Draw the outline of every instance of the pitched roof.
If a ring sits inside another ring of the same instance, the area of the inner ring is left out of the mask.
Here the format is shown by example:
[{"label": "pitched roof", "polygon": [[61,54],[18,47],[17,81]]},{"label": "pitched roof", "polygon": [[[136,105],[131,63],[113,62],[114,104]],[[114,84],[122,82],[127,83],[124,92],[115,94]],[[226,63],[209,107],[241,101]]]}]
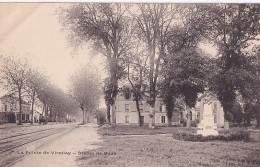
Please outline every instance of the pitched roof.
[{"label": "pitched roof", "polygon": [[[12,95],[13,94],[8,94],[3,96],[0,98],[1,99],[6,99],[4,98],[12,99],[16,101],[19,101],[19,98]],[[29,103],[23,100],[22,99],[22,104],[29,105]]]}]

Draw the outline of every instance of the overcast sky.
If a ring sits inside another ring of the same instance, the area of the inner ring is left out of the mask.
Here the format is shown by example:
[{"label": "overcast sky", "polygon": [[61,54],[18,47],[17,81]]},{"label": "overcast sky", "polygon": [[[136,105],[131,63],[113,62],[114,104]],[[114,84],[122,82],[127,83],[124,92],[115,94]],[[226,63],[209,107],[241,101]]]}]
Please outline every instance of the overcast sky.
[{"label": "overcast sky", "polygon": [[49,80],[56,84],[65,90],[68,83],[68,78],[80,65],[90,63],[90,57],[93,63],[102,69],[102,64],[104,64],[104,60],[99,56],[91,57],[88,48],[84,48],[76,55],[72,54],[73,49],[68,44],[66,40],[66,32],[61,31],[61,27],[58,21],[58,17],[55,11],[61,6],[65,7],[69,4],[55,3],[38,3],[28,4],[30,3],[18,4],[12,3],[6,4],[0,3],[0,54],[5,55],[15,54],[23,57],[27,57],[33,66],[34,66],[49,76]]},{"label": "overcast sky", "polygon": [[[77,55],[72,55],[73,48],[71,48],[66,40],[66,32],[61,31],[61,26],[58,21],[58,16],[55,11],[60,7],[65,7],[69,5],[64,3],[0,3],[0,54],[5,55],[15,54],[23,57],[27,57],[33,66],[44,72],[48,76],[50,81],[56,84],[65,91],[68,84],[68,77],[81,65],[92,61],[101,71],[105,61],[102,56],[91,56],[87,47],[80,50]],[[207,46],[210,54],[216,52]],[[104,78],[105,76],[104,71],[102,73]]]}]

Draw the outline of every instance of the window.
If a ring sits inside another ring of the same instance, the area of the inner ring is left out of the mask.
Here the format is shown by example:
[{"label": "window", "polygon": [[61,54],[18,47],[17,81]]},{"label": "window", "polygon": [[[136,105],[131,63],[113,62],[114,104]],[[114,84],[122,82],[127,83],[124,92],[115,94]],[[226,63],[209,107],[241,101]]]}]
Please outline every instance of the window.
[{"label": "window", "polygon": [[161,123],[165,123],[165,116],[161,116]]},{"label": "window", "polygon": [[198,112],[197,115],[197,119],[200,119],[200,112]]},{"label": "window", "polygon": [[129,116],[127,114],[125,117],[125,123],[129,123]]},{"label": "window", "polygon": [[29,120],[29,114],[26,114],[26,120]]},{"label": "window", "polygon": [[218,114],[214,113],[214,123],[217,123],[217,115]]},{"label": "window", "polygon": [[161,113],[162,111],[162,105],[160,105],[160,109],[159,109]]},{"label": "window", "polygon": [[128,99],[126,100],[130,99],[131,95],[128,89],[125,93],[125,99]]},{"label": "window", "polygon": [[140,122],[142,126],[144,123],[144,116],[141,116],[141,120],[140,121],[142,122]]},{"label": "window", "polygon": [[25,120],[25,114],[22,114],[22,120]]},{"label": "window", "polygon": [[7,111],[7,105],[5,105],[5,111]]},{"label": "window", "polygon": [[139,104],[140,113],[141,112],[143,112],[143,104]]},{"label": "window", "polygon": [[129,104],[125,104],[125,112],[129,112],[130,106]]},{"label": "window", "polygon": [[213,105],[213,113],[217,113],[217,102],[214,102]]}]

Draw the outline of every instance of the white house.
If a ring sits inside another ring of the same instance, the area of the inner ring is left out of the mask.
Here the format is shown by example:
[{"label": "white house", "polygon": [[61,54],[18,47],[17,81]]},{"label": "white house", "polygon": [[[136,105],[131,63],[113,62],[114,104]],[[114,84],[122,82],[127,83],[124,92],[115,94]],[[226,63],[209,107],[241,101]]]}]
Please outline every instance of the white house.
[{"label": "white house", "polygon": [[[116,106],[116,124],[127,125],[138,125],[138,114],[135,101],[134,101],[132,96],[130,92],[122,92],[122,91],[118,93],[115,104]],[[161,99],[157,99],[155,103],[155,125],[166,125],[168,121],[167,119],[165,106],[163,105],[162,104]],[[150,106],[145,102],[147,101],[143,100],[140,105],[141,115],[141,124],[149,124],[150,116],[150,112],[149,114]]]},{"label": "white house", "polygon": [[[132,96],[130,92],[120,91],[117,96],[115,104],[116,106],[116,124],[125,125],[138,125],[138,114],[136,106],[136,102],[134,101]],[[210,101],[211,106],[214,117],[214,123],[219,127],[224,126],[224,114],[223,109],[220,103],[217,99],[216,95],[207,91],[199,97],[194,108],[191,109],[192,114],[191,119],[193,121],[200,121],[202,118],[202,113],[204,112],[203,107],[204,103]],[[166,108],[163,104],[161,98],[157,98],[155,104],[155,125],[160,126],[167,125],[168,123]],[[141,124],[149,124],[150,116],[149,118],[150,112],[149,113],[150,107],[144,99],[140,104],[141,116]],[[180,124],[182,119],[187,119],[186,115],[186,111],[180,111],[174,110],[171,121],[172,125],[176,125]]]},{"label": "white house", "polygon": [[[5,95],[0,98],[0,113],[1,117],[0,118],[2,123],[7,123],[7,122],[11,123],[15,123],[18,122],[19,118],[19,99],[11,95]],[[31,115],[30,112],[30,104],[24,101],[22,101],[22,122],[30,122]]]}]

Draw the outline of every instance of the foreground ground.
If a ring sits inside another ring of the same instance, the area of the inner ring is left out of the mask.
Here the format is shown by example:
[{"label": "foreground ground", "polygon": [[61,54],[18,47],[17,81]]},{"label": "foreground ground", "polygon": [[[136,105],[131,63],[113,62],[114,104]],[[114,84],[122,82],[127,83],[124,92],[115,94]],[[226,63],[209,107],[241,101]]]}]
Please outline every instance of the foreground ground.
[{"label": "foreground ground", "polygon": [[100,136],[96,133],[96,128],[90,125],[86,125],[82,126],[79,126],[68,133],[51,142],[46,145],[42,146],[37,149],[32,150],[36,152],[27,156],[23,159],[15,164],[14,167],[47,167],[45,166],[52,167],[73,167],[80,166],[76,162],[76,158],[81,156],[84,152],[85,149],[94,149],[99,146],[92,145],[93,143],[100,142]]},{"label": "foreground ground", "polygon": [[[36,167],[34,166],[43,167],[75,167],[80,166],[87,167],[96,166],[100,167],[107,166],[129,167],[133,166],[161,167],[174,166],[219,166],[223,167],[228,166],[255,167],[260,166],[260,131],[251,131],[251,136],[252,140],[249,142],[226,142],[222,141],[206,142],[194,142],[180,141],[173,139],[172,134],[178,131],[187,131],[187,128],[161,127],[151,130],[146,127],[137,127],[121,126],[113,128],[108,126],[104,126],[99,128],[91,124],[80,126],[76,124],[52,124],[45,126],[39,126],[9,127],[8,130],[4,128],[0,129],[2,135],[0,138],[0,147],[6,144],[4,141],[8,139],[8,143],[20,142],[23,139],[38,137],[38,130],[47,134],[55,132],[55,135],[29,143],[21,147],[16,148],[1,154],[1,157],[14,156],[9,158],[14,162],[8,166],[21,167]],[[28,137],[23,133],[29,133]],[[1,162],[0,166],[5,166]],[[194,132],[196,129],[192,129]]]},{"label": "foreground ground", "polygon": [[7,166],[22,167],[47,167],[74,167],[78,166],[76,162],[76,158],[82,155],[86,149],[94,149],[98,147],[92,144],[96,143],[100,141],[101,136],[97,134],[97,130],[96,126],[90,124],[81,126],[75,123],[73,124],[68,124],[60,123],[62,124],[35,125],[31,126],[26,124],[22,126],[9,125],[5,125],[6,127],[0,129],[1,134],[0,139],[0,166],[3,167]]},{"label": "foreground ground", "polygon": [[184,131],[186,128],[159,128],[154,130],[150,130],[146,128],[120,127],[115,128],[107,127],[99,128],[99,133],[103,135],[104,142],[101,143],[102,147],[91,151],[86,151],[86,154],[77,158],[78,164],[81,166],[139,166],[155,166],[223,166],[221,167],[227,166],[256,167],[260,165],[260,132],[258,131],[251,132],[252,142],[225,142],[221,141],[207,142],[190,142],[174,140],[172,137],[172,133],[180,130]]}]

